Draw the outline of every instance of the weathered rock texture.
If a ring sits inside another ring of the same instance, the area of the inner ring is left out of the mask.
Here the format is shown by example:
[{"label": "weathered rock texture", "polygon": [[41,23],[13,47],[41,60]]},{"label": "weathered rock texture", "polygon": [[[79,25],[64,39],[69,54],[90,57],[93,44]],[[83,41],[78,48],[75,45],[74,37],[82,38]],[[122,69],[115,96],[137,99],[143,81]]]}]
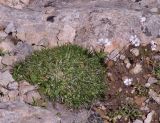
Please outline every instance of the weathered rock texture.
[{"label": "weathered rock texture", "polygon": [[133,0],[115,0],[111,1],[107,0],[93,1],[89,0],[85,1],[82,0],[78,1],[71,0],[67,1],[63,0],[58,1],[54,0],[47,2],[47,0],[43,1],[43,0],[38,3],[34,0],[25,9],[19,10],[0,5],[0,24],[8,31],[5,33],[11,34],[15,37],[22,41],[26,41],[30,44],[39,44],[43,40],[49,42],[49,46],[55,46],[58,44],[69,42],[79,44],[87,47],[98,48],[100,44],[96,43],[100,40],[108,40],[112,43],[109,44],[104,41],[105,51],[109,52],[116,48],[121,48],[125,46],[130,42],[131,36],[136,36],[141,43],[151,42],[149,41],[154,40],[159,41],[159,32],[160,24],[159,9],[154,13],[149,10],[159,6],[158,1],[154,0],[149,0],[145,1],[137,2]]},{"label": "weathered rock texture", "polygon": [[9,102],[7,103],[1,103],[0,106],[0,123],[58,123],[60,122],[58,116],[57,118],[56,114],[52,114],[54,113],[47,110],[37,107],[33,107],[21,102]]},{"label": "weathered rock texture", "polygon": [[9,6],[17,9],[21,9],[29,4],[30,0],[0,0],[0,2],[1,4]]},{"label": "weathered rock texture", "polygon": [[[160,48],[160,0],[0,0],[0,50],[7,54],[4,56],[0,56],[0,108],[0,123],[56,123],[61,121],[63,123],[69,123],[76,122],[74,123],[86,122],[90,112],[83,110],[77,113],[67,110],[59,105],[55,108],[48,106],[48,110],[27,105],[26,103],[32,104],[35,101],[32,99],[39,99],[41,98],[35,87],[24,82],[20,84],[14,81],[9,71],[16,61],[22,60],[34,50],[38,50],[45,47],[51,47],[66,43],[73,43],[81,45],[88,48],[98,50],[102,49],[107,52],[115,51],[108,55],[110,59],[116,60],[119,50],[125,47],[131,43],[132,44],[138,46],[143,43],[149,43],[154,40],[156,46]],[[127,60],[125,65],[129,68],[131,65]],[[138,56],[140,54],[134,50],[134,54]],[[54,114],[61,114],[60,119]],[[135,74],[141,72],[141,65],[139,72],[134,72]],[[121,59],[125,59],[125,57]]]}]

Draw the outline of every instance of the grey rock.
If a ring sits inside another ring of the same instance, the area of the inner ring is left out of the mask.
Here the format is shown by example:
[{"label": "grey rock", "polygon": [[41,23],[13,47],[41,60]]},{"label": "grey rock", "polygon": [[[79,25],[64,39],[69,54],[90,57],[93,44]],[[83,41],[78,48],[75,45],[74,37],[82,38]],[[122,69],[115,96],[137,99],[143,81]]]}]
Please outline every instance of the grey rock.
[{"label": "grey rock", "polygon": [[99,116],[99,114],[95,112],[91,112],[90,117],[89,115],[88,122],[86,123],[103,123],[103,119]]},{"label": "grey rock", "polygon": [[0,56],[0,69],[3,69],[2,58],[2,56]]},{"label": "grey rock", "polygon": [[130,64],[129,59],[125,59],[124,62],[126,64],[126,68],[128,68],[128,70],[131,66],[131,62]]},{"label": "grey rock", "polygon": [[143,123],[143,121],[137,119],[132,123]]},{"label": "grey rock", "polygon": [[49,43],[48,39],[45,38],[41,40],[38,42],[38,45],[45,47],[46,47],[50,44]]},{"label": "grey rock", "polygon": [[27,5],[29,4],[30,0],[13,0],[15,1],[11,0],[6,0],[8,1],[4,0],[1,0],[0,3],[8,6],[11,7],[18,9],[22,9],[23,8]]},{"label": "grey rock", "polygon": [[[69,1],[65,1],[66,4],[64,6],[64,1],[53,1],[52,5],[54,5],[55,9],[53,13],[49,14],[45,13],[47,7],[43,7],[46,1],[36,2],[32,3],[42,3],[41,7],[38,12],[36,6],[37,4],[31,9],[22,9],[21,11],[11,8],[0,5],[0,16],[1,14],[0,22],[4,23],[4,24],[13,22],[16,26],[16,37],[22,41],[26,41],[30,44],[36,44],[36,46],[41,39],[47,38],[49,42],[49,47],[57,46],[57,44],[69,43],[70,42],[79,44],[85,47],[92,47],[96,50],[98,48],[97,44],[97,40],[101,39],[101,38],[105,39],[109,38],[112,42],[110,46],[105,46],[105,51],[110,52],[117,48],[121,49],[128,44],[130,39],[131,35],[136,35],[141,41],[141,43],[149,43],[153,37],[153,39],[159,35],[159,16],[157,15],[146,16],[147,20],[143,25],[140,21],[143,13],[142,8],[138,11],[133,7],[132,9],[132,4],[126,0],[119,2],[118,0],[108,1],[101,0],[101,1],[97,0],[93,1],[89,0],[85,1]],[[151,35],[150,37],[143,33],[141,27],[147,27],[147,28]],[[148,2],[147,4],[149,7],[151,3],[157,4],[155,2]],[[130,34],[134,29],[135,34]]]},{"label": "grey rock", "polygon": [[[58,103],[57,104],[56,102],[55,107],[52,111],[55,112],[59,112],[61,114],[60,117],[62,123],[86,123],[88,118],[90,114],[91,113],[87,111],[89,110],[82,109],[77,112],[72,111],[68,110],[65,106]],[[47,107],[50,109],[51,109],[51,107]]]},{"label": "grey rock", "polygon": [[0,39],[4,40],[7,36],[7,34],[5,32],[1,31],[0,32]]},{"label": "grey rock", "polygon": [[149,77],[148,81],[145,85],[146,87],[150,87],[151,85],[158,82],[158,80],[157,79],[153,77]]},{"label": "grey rock", "polygon": [[139,63],[138,62],[132,70],[131,68],[131,73],[133,74],[137,74],[141,72],[143,69],[142,70],[142,65]]},{"label": "grey rock", "polygon": [[12,66],[17,60],[16,56],[12,56],[6,55],[2,58],[2,64],[10,66]]},{"label": "grey rock", "polygon": [[4,52],[11,52],[14,48],[15,47],[13,43],[14,42],[10,42],[12,41],[6,38],[4,41],[0,42],[0,49]]},{"label": "grey rock", "polygon": [[5,86],[6,88],[9,83],[14,81],[13,77],[12,76],[8,70],[4,72],[0,72],[0,85],[4,86],[4,88]]},{"label": "grey rock", "polygon": [[156,16],[152,15],[152,20],[149,19],[146,23],[145,26],[146,24],[146,32],[147,30],[146,35],[148,32],[149,35],[147,36],[151,36],[155,38],[158,37],[159,37],[160,34],[159,33],[160,24],[158,23],[158,19],[159,20]]},{"label": "grey rock", "polygon": [[117,61],[118,57],[119,59],[120,53],[119,55],[119,50],[115,49],[117,50],[115,50],[109,54],[107,59],[115,61]]},{"label": "grey rock", "polygon": [[14,82],[10,82],[7,86],[7,89],[12,90],[17,90],[18,88],[18,84],[15,80]]},{"label": "grey rock", "polygon": [[158,60],[156,61],[160,61],[160,55],[156,55],[152,57],[154,58],[152,59]]},{"label": "grey rock", "polygon": [[12,51],[12,53],[16,56],[18,60],[22,60],[25,59],[26,56],[30,55],[33,51],[33,50],[32,46],[25,42],[18,42],[16,46]]},{"label": "grey rock", "polygon": [[33,48],[34,51],[41,50],[45,48],[44,46],[36,45],[34,45]]},{"label": "grey rock", "polygon": [[150,12],[157,13],[159,12],[159,9],[155,7],[156,8],[152,8],[151,7]]},{"label": "grey rock", "polygon": [[125,60],[126,56],[124,55],[120,55],[120,59],[123,60]]},{"label": "grey rock", "polygon": [[134,48],[130,50],[131,53],[136,56],[139,56],[139,49],[135,48]]},{"label": "grey rock", "polygon": [[154,90],[150,89],[149,91],[149,95],[154,101],[160,105],[160,95],[157,94]]},{"label": "grey rock", "polygon": [[13,90],[8,92],[9,101],[14,101],[19,100],[19,91],[17,90]]},{"label": "grey rock", "polygon": [[155,6],[159,4],[160,3],[156,0],[143,0],[137,1],[135,0],[138,4],[142,4],[140,5],[144,7],[147,5],[153,7],[151,6]]},{"label": "grey rock", "polygon": [[16,28],[13,22],[10,22],[7,26],[4,31],[8,34],[16,31]]},{"label": "grey rock", "polygon": [[147,117],[144,121],[144,123],[151,123],[152,121],[153,116],[155,113],[155,111],[151,111],[147,116]]},{"label": "grey rock", "polygon": [[20,81],[19,84],[19,91],[21,95],[23,95],[27,93],[28,92],[32,91],[37,90],[37,87],[30,84],[26,81]]},{"label": "grey rock", "polygon": [[0,94],[1,92],[0,98],[0,102],[5,102],[9,101],[9,95],[8,97],[9,91],[7,89],[1,86],[0,87]]},{"label": "grey rock", "polygon": [[0,98],[0,102],[4,102],[4,103],[9,101],[9,99],[8,95],[5,95]]},{"label": "grey rock", "polygon": [[[70,25],[66,24],[66,26],[65,24],[63,28],[61,32],[60,30],[60,33],[58,35],[58,40],[62,41],[66,40],[66,42],[71,42],[72,44],[76,35],[76,30]],[[65,42],[64,41],[64,43],[65,43]]]},{"label": "grey rock", "polygon": [[23,100],[27,103],[31,104],[35,102],[34,101],[40,100],[41,98],[40,93],[39,95],[38,91],[31,91],[27,92],[24,96],[23,94]]},{"label": "grey rock", "polygon": [[142,111],[144,111],[149,112],[150,110],[150,108],[146,105],[144,106],[143,106],[139,109]]},{"label": "grey rock", "polygon": [[7,95],[9,91],[5,88],[1,86],[0,87],[0,91],[2,94],[3,95]]},{"label": "grey rock", "polygon": [[0,117],[0,123],[58,123],[60,122],[59,118],[55,115],[57,114],[53,114],[53,112],[51,112],[45,109],[38,107],[34,107],[26,104],[22,102],[15,101],[15,102],[0,103],[0,115],[3,117]]}]

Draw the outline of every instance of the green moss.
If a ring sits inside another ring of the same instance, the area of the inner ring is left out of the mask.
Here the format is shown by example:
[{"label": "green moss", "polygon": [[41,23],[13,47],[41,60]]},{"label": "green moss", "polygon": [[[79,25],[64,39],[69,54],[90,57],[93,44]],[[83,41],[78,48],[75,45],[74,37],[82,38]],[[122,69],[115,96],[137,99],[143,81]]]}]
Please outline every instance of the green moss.
[{"label": "green moss", "polygon": [[69,45],[65,45],[50,49],[42,49],[44,50],[34,52],[33,54],[24,61],[16,64],[13,69],[13,74],[14,78],[18,81],[22,80],[26,80],[33,84],[38,84],[40,89],[40,92],[46,95],[49,99],[63,103],[64,103],[68,106],[75,108],[89,104],[94,100],[98,98],[102,94],[103,94],[105,87],[104,80],[105,70],[101,63],[101,58],[99,54],[100,53],[91,53],[87,50],[75,45],[73,45],[67,44]]}]

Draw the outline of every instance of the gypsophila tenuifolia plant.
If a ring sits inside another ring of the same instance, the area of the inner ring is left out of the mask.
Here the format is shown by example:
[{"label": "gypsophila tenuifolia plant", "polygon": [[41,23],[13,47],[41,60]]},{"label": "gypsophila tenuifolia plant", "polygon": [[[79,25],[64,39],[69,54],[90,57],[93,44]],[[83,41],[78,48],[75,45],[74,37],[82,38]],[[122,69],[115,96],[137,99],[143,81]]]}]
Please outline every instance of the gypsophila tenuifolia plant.
[{"label": "gypsophila tenuifolia plant", "polygon": [[70,107],[77,108],[88,105],[89,104],[93,101],[98,98],[103,94],[105,87],[104,78],[105,80],[104,74],[105,76],[105,69],[102,64],[101,64],[99,55],[96,55],[99,53],[92,53],[88,51],[88,50],[76,45],[67,44],[65,45],[60,46],[50,49],[44,49],[40,51],[35,52],[24,61],[16,64],[13,69],[13,74],[14,78],[18,81],[22,80],[26,80],[33,84],[38,84],[40,92],[41,92],[46,95],[49,99],[63,103]]}]

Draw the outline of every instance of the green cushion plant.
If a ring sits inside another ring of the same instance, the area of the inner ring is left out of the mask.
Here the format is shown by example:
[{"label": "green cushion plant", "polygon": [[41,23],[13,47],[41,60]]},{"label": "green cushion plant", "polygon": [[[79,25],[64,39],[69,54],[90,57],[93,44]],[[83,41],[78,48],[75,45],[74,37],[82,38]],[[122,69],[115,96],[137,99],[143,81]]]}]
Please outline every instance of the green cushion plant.
[{"label": "green cushion plant", "polygon": [[105,87],[104,78],[105,80],[105,69],[101,62],[101,57],[100,53],[92,53],[88,51],[88,50],[76,45],[68,44],[49,49],[42,49],[44,50],[34,52],[31,56],[27,57],[25,61],[20,62],[15,65],[13,69],[13,76],[17,81],[26,80],[32,84],[39,86],[39,90],[51,100],[66,104],[68,106],[74,108],[80,108],[81,106],[85,106],[89,104],[93,101],[98,98],[104,93]]}]

